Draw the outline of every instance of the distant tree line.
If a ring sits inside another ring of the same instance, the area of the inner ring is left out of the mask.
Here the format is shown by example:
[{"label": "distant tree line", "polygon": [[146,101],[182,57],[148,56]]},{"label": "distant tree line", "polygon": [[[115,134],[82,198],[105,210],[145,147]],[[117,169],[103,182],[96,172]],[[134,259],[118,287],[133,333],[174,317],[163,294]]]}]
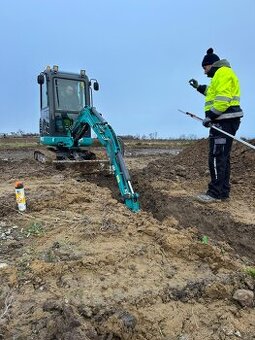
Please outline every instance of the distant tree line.
[{"label": "distant tree line", "polygon": [[174,137],[169,137],[165,138],[159,137],[157,132],[152,132],[154,133],[149,133],[148,135],[142,134],[144,135],[135,134],[137,135],[123,135],[119,136],[124,140],[126,139],[127,140],[198,140],[199,138],[194,134],[185,135],[185,134],[180,135],[178,138]]},{"label": "distant tree line", "polygon": [[[169,137],[163,138],[158,135],[158,132],[152,132],[147,135],[143,134],[142,135],[138,134],[134,135],[127,134],[129,135],[120,135],[120,137],[124,140],[175,140],[196,140],[198,139],[196,135],[194,134],[185,135],[185,134],[180,135],[178,138],[174,137]],[[4,133],[0,133],[0,137],[4,137],[4,138],[9,136],[14,137],[38,137],[39,135],[38,133],[26,132],[22,131],[24,130],[19,129],[18,131],[14,132]]]},{"label": "distant tree line", "polygon": [[37,137],[40,135],[37,133],[27,132],[21,131],[23,130],[19,130],[16,132],[0,133],[0,137],[5,138],[9,137],[7,136],[14,137]]}]

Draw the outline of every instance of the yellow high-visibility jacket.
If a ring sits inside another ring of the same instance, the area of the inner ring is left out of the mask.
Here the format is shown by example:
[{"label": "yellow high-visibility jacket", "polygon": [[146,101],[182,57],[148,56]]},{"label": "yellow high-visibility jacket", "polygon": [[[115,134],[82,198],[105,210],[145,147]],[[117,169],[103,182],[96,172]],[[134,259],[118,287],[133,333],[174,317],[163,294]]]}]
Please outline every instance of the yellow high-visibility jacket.
[{"label": "yellow high-visibility jacket", "polygon": [[218,120],[234,118],[243,117],[243,112],[240,106],[240,88],[239,81],[236,75],[230,66],[227,60],[223,59],[218,61],[214,63],[212,67],[217,68],[212,78],[210,85],[204,88],[205,102],[205,114],[209,117],[214,120]]}]

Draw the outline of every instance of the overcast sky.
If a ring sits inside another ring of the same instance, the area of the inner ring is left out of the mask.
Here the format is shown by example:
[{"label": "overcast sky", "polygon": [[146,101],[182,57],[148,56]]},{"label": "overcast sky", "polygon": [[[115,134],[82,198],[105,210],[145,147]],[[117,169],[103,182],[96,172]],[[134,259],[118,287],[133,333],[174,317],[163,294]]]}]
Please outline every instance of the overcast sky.
[{"label": "overcast sky", "polygon": [[202,84],[208,84],[209,80],[203,73],[201,62],[208,48],[213,47],[215,52],[221,59],[226,58],[239,77],[241,88],[241,105],[245,114],[237,136],[255,138],[255,73],[254,50],[255,14],[255,0],[216,0],[209,2],[198,0],[71,0],[5,0],[0,1],[1,71],[0,91],[1,95],[1,117],[0,132],[6,132],[22,130],[26,132],[38,132],[39,110],[39,87],[36,81],[37,76],[46,66],[57,64],[63,71],[78,72],[84,68],[90,78],[96,78],[100,84],[100,91],[94,94],[94,105],[97,109],[111,125],[117,134],[147,135],[156,132],[159,137],[178,137],[182,135],[202,137],[206,137],[209,131],[199,123],[178,112],[178,109],[195,113],[203,117],[204,97],[187,84],[190,78],[195,78]]}]

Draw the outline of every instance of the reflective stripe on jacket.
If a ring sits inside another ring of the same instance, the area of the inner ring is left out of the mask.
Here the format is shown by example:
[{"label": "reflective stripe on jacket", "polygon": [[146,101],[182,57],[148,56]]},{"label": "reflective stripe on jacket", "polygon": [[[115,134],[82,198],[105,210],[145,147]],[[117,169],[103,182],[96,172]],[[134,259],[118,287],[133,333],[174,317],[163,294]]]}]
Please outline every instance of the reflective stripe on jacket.
[{"label": "reflective stripe on jacket", "polygon": [[219,68],[216,71],[211,81],[210,85],[206,87],[205,94],[205,113],[210,110],[216,116],[215,120],[227,119],[232,118],[242,117],[243,113],[240,107],[240,88],[239,81],[233,70],[230,67],[229,63],[225,60],[221,60],[212,65],[218,67],[217,63],[219,64]]}]

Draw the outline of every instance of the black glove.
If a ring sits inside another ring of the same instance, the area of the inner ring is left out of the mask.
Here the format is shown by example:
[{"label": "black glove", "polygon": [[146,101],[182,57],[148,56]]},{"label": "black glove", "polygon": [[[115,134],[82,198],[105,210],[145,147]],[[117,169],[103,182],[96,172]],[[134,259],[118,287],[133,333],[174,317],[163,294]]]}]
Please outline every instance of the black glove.
[{"label": "black glove", "polygon": [[196,89],[197,89],[199,85],[197,80],[193,79],[191,79],[190,81],[189,79],[189,84]]},{"label": "black glove", "polygon": [[211,119],[212,120],[214,120],[218,117],[220,116],[216,114],[212,111],[210,110],[209,110],[205,112],[205,116]]},{"label": "black glove", "polygon": [[211,118],[207,117],[203,120],[202,125],[203,123],[203,127],[204,126],[207,128],[211,127],[212,123],[212,122]]}]

